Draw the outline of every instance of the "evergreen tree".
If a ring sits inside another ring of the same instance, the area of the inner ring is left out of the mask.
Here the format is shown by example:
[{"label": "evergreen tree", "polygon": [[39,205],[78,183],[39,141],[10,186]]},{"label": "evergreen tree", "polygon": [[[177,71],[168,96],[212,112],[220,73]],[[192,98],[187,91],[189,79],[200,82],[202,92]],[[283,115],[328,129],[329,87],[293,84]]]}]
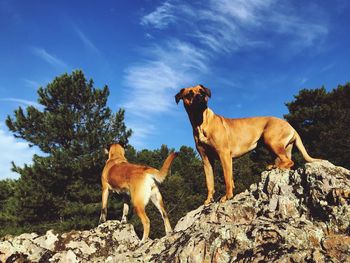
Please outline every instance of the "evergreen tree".
[{"label": "evergreen tree", "polygon": [[0,237],[9,233],[9,232],[14,233],[20,233],[20,228],[16,224],[16,206],[17,208],[16,199],[14,196],[16,189],[17,185],[17,181],[8,179],[4,180],[0,180],[0,227],[1,225],[0,232]]},{"label": "evergreen tree", "polygon": [[312,156],[328,160],[335,164],[350,168],[350,139],[349,135],[350,125],[350,83],[343,86],[340,85],[328,93],[324,87],[316,89],[303,89],[295,96],[295,100],[286,104],[290,113],[284,116],[299,133],[308,151]]},{"label": "evergreen tree", "polygon": [[31,146],[37,146],[45,154],[42,156],[34,155],[33,164],[29,166],[19,167],[13,164],[13,170],[21,175],[19,179],[16,193],[18,204],[17,214],[19,223],[27,225],[30,229],[38,231],[46,229],[42,225],[59,229],[83,228],[92,226],[97,224],[100,202],[100,176],[106,157],[102,149],[112,142],[119,141],[126,143],[131,134],[124,124],[124,111],[120,110],[115,114],[106,106],[109,90],[107,86],[102,89],[95,88],[92,80],[87,81],[82,71],[75,71],[71,75],[65,74],[56,78],[45,88],[38,88],[38,101],[44,108],[40,110],[32,106],[27,107],[25,111],[20,107],[15,111],[14,117],[7,116],[6,124],[16,137],[28,141]]}]

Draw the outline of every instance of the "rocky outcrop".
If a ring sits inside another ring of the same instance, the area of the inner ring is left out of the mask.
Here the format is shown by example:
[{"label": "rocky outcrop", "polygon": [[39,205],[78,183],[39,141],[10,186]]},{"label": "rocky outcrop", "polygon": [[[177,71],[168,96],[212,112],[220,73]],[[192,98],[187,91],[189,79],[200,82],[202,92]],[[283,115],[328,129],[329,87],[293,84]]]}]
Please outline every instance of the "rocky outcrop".
[{"label": "rocky outcrop", "polygon": [[141,245],[131,224],[122,224],[118,221],[109,221],[90,231],[74,231],[59,235],[49,231],[43,236],[32,234],[23,234],[0,242],[0,258],[2,262],[24,261],[41,262],[350,262],[350,171],[323,161],[316,163],[308,164],[296,170],[273,170],[262,173],[261,183],[253,185],[249,189],[223,204],[213,203],[190,212],[178,222],[172,234],[157,240],[150,240]]}]

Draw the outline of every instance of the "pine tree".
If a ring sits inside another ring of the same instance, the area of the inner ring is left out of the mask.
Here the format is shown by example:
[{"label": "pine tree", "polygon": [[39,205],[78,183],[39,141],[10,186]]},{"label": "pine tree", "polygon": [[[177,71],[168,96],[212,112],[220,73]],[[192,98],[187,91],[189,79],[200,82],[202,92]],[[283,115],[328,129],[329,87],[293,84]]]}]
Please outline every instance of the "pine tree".
[{"label": "pine tree", "polygon": [[82,71],[78,70],[55,78],[47,87],[38,89],[38,101],[43,107],[43,111],[29,105],[24,111],[20,106],[14,113],[14,117],[7,116],[6,124],[16,137],[28,141],[31,146],[36,146],[43,152],[43,156],[34,155],[33,164],[29,166],[19,167],[13,163],[13,170],[21,175],[19,179],[16,194],[18,202],[18,222],[27,225],[29,229],[40,231],[45,230],[45,225],[61,230],[90,227],[97,223],[100,206],[100,175],[106,159],[103,150],[108,144],[117,141],[127,143],[131,133],[124,124],[124,110],[120,109],[115,115],[110,108],[106,106],[109,90],[107,86],[102,89],[95,88],[92,80],[87,81]]},{"label": "pine tree", "polygon": [[350,168],[349,159],[350,161],[350,139],[349,135],[350,125],[350,83],[343,86],[340,85],[328,93],[324,87],[316,89],[303,89],[295,96],[295,100],[286,104],[290,113],[284,116],[299,133],[310,155],[331,161],[335,164]]}]

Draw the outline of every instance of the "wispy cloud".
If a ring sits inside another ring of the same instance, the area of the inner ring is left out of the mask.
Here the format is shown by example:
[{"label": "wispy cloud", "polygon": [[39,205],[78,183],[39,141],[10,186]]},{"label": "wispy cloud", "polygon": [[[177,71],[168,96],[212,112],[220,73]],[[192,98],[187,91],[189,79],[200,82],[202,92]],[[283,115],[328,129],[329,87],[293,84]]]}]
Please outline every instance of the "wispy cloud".
[{"label": "wispy cloud", "polygon": [[207,64],[208,56],[204,51],[197,49],[192,44],[173,39],[163,43],[163,46],[156,45],[143,49],[149,58],[126,69],[126,75],[124,81],[127,88],[126,94],[129,99],[124,103],[123,107],[127,109],[127,124],[134,131],[132,139],[132,143],[137,146],[141,146],[141,143],[145,137],[154,134],[155,130],[152,125],[144,125],[145,122],[150,123],[152,118],[159,113],[168,112],[174,105],[174,95],[178,88],[191,85],[200,73],[207,72],[208,68]]},{"label": "wispy cloud", "polygon": [[137,121],[135,122],[134,123],[133,121],[128,123],[128,127],[132,127],[133,133],[132,139],[131,140],[133,145],[140,148],[146,146],[147,137],[155,134],[157,131],[156,127],[152,124],[143,122],[142,123]]},{"label": "wispy cloud", "polygon": [[35,90],[36,90],[41,86],[42,86],[39,82],[27,79],[23,79],[24,82],[26,86],[31,88]]},{"label": "wispy cloud", "polygon": [[75,25],[73,26],[78,36],[86,47],[90,50],[94,52],[99,55],[101,55],[101,53],[100,51],[94,44],[87,36],[87,35],[83,33],[83,31],[76,26]]},{"label": "wispy cloud", "polygon": [[18,174],[11,171],[12,166],[10,162],[14,161],[16,165],[22,166],[24,164],[30,164],[32,161],[32,157],[35,153],[39,153],[34,149],[29,147],[27,143],[19,141],[20,140],[16,139],[5,130],[5,125],[2,123],[0,123],[0,143],[1,147],[0,156],[0,179],[10,178],[15,179],[19,177]]},{"label": "wispy cloud", "polygon": [[44,60],[48,63],[55,67],[63,68],[67,68],[68,66],[65,62],[51,54],[47,52],[44,48],[34,47],[33,46],[32,51],[33,53],[39,57]]},{"label": "wispy cloud", "polygon": [[[306,4],[302,13],[296,11],[291,4],[275,0],[213,0],[197,2],[177,1],[167,0],[158,6],[151,12],[146,14],[141,18],[140,23],[148,32],[144,32],[149,41],[156,41],[156,44],[143,47],[143,60],[133,64],[126,69],[125,82],[127,96],[128,100],[124,105],[132,119],[130,127],[135,130],[147,119],[147,123],[158,114],[168,112],[173,106],[173,95],[179,88],[197,84],[199,79],[211,71],[210,65],[217,59],[223,56],[232,55],[237,51],[244,50],[273,48],[276,44],[273,40],[279,37],[285,45],[284,50],[294,49],[294,53],[313,46],[327,35],[328,31],[323,19],[315,16]],[[157,38],[155,33],[167,30],[173,34],[171,38]],[[145,130],[142,134],[151,135],[152,128],[148,134]],[[133,136],[138,136],[136,131]]]},{"label": "wispy cloud", "polygon": [[316,40],[320,39],[326,35],[328,31],[327,27],[321,19],[314,18],[312,9],[309,10],[306,4],[304,14],[297,13],[291,5],[281,4],[281,1],[273,0],[212,0],[197,6],[179,1],[176,5],[171,3],[171,1],[167,1],[145,16],[141,20],[141,25],[152,26],[156,28],[166,29],[169,25],[177,23],[182,25],[183,35],[188,36],[192,36],[192,40],[196,40],[210,49],[215,52],[231,52],[239,49],[260,46],[270,46],[269,39],[265,38],[266,34],[281,36],[286,35],[292,39],[291,44],[298,43],[298,48],[303,48],[308,47],[314,44]]},{"label": "wispy cloud", "polygon": [[0,101],[3,101],[12,102],[26,106],[32,106],[40,110],[44,108],[44,106],[34,101],[27,100],[16,98],[0,98]]},{"label": "wispy cloud", "polygon": [[167,1],[161,5],[157,7],[154,11],[142,17],[141,22],[142,25],[150,25],[156,28],[161,29],[167,27],[167,26],[175,21],[177,17],[173,12],[176,8],[176,6],[172,4]]},{"label": "wispy cloud", "polygon": [[152,114],[167,111],[173,104],[173,97],[168,95],[173,93],[180,87],[186,85],[190,85],[199,73],[208,71],[207,61],[209,57],[202,51],[197,49],[188,43],[181,42],[177,40],[172,40],[161,46],[154,45],[146,50],[151,59],[142,62],[129,67],[126,71],[125,84],[128,88],[128,98],[134,98],[125,103],[124,107],[127,108],[129,113],[139,116],[151,116]]},{"label": "wispy cloud", "polygon": [[325,72],[335,67],[336,65],[336,63],[331,63],[327,65],[326,65],[320,69],[321,72]]},{"label": "wispy cloud", "polygon": [[308,78],[304,77],[300,79],[300,83],[301,85],[305,84],[308,80]]}]

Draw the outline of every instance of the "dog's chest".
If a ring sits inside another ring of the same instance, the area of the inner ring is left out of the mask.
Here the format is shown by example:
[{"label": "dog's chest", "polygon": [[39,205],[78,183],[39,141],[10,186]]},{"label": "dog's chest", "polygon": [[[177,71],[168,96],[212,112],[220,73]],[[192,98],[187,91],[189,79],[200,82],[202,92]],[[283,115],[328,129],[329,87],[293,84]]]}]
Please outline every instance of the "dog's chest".
[{"label": "dog's chest", "polygon": [[205,129],[203,128],[205,127],[199,126],[197,129],[197,134],[196,132],[197,137],[196,135],[198,141],[202,143],[208,144],[209,142],[208,134],[207,133]]}]

